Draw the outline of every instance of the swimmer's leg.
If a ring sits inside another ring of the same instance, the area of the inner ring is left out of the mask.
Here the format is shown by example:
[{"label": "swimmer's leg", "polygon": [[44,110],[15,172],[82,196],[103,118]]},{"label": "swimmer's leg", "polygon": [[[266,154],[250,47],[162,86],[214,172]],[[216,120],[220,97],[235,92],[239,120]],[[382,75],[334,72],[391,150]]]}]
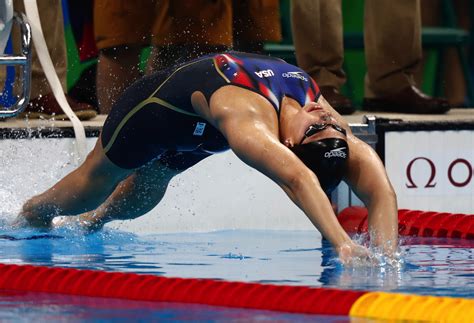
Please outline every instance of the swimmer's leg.
[{"label": "swimmer's leg", "polygon": [[131,174],[134,171],[121,168],[113,164],[105,155],[102,148],[101,140],[99,139],[96,145],[83,164],[62,179],[51,188],[39,195],[33,197],[25,203],[14,225],[20,225],[26,223],[32,226],[39,227],[49,227],[53,218],[58,215],[77,215],[94,209],[104,202],[107,198],[115,189],[119,182]]},{"label": "swimmer's leg", "polygon": [[95,210],[83,214],[74,219],[65,219],[61,222],[55,223],[55,226],[62,226],[72,222],[78,224],[87,231],[93,231],[100,230],[104,224],[113,220],[124,220],[133,219],[145,214],[151,210],[160,202],[164,195],[168,186],[170,180],[181,171],[171,169],[165,166],[158,161],[153,161],[140,168],[120,183],[106,201]]}]

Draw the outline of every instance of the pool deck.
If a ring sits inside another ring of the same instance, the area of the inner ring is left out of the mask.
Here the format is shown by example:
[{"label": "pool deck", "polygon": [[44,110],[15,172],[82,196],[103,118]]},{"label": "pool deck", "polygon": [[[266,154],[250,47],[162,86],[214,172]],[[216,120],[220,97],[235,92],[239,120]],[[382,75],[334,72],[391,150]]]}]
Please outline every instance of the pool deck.
[{"label": "pool deck", "polygon": [[[474,122],[474,108],[462,108],[458,109],[452,109],[447,114],[441,115],[431,115],[409,114],[390,113],[376,112],[358,111],[351,115],[344,116],[347,121],[351,124],[363,123],[363,117],[367,115],[372,115],[378,118],[397,119],[401,119],[407,122],[459,122]],[[11,118],[4,120],[0,119],[0,129],[36,129],[67,128],[71,128],[71,122],[67,121],[63,121],[36,119],[16,118]],[[86,130],[89,129],[96,129],[101,128],[106,118],[106,115],[99,115],[93,119],[82,122]]]}]

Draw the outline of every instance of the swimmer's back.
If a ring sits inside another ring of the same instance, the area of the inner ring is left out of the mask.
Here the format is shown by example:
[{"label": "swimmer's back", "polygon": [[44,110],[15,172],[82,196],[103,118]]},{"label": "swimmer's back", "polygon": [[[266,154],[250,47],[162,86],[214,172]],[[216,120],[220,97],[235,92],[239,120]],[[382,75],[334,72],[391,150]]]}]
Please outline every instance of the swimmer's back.
[{"label": "swimmer's back", "polygon": [[191,103],[191,95],[197,91],[202,92],[209,102],[212,94],[222,87],[228,85],[238,86],[259,94],[266,98],[274,107],[277,114],[283,96],[290,96],[303,105],[308,101],[315,100],[319,97],[319,90],[315,82],[305,73],[296,67],[276,58],[252,54],[230,52],[205,56],[164,71],[157,72],[138,81],[125,91],[114,106],[104,125],[101,137],[105,152],[111,161],[123,168],[137,168],[168,151],[185,152],[199,154],[209,154],[228,149],[228,144],[220,132],[195,112]]}]

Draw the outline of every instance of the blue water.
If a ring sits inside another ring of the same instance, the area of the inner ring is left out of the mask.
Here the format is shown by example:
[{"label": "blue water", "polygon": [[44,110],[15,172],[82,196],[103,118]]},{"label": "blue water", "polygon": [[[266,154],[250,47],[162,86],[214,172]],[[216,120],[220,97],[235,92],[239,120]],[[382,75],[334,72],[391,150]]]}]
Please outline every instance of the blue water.
[{"label": "blue water", "polygon": [[[138,235],[109,229],[87,236],[65,229],[48,232],[29,230],[12,230],[5,226],[0,231],[0,263],[41,265],[142,273],[176,277],[210,278],[227,280],[278,284],[320,286],[347,289],[388,291],[431,295],[474,298],[474,241],[450,239],[416,238],[404,238],[400,243],[405,264],[398,268],[386,267],[374,267],[343,268],[338,262],[329,244],[320,240],[314,231],[261,231],[243,230],[206,233],[182,233],[178,234]],[[114,304],[124,304],[124,301],[112,300],[105,307],[92,310],[79,301],[71,301],[65,305],[56,305],[66,297],[50,298],[43,296],[30,304],[40,304],[25,308],[25,297],[35,299],[34,293],[19,298],[10,296],[0,296],[0,318],[9,316],[13,307],[15,312],[35,313],[48,318],[48,308],[61,307],[60,313],[79,320],[85,308],[89,316],[88,320],[116,311]],[[273,312],[223,309],[216,311],[211,308],[197,306],[195,316],[203,315],[201,320],[222,320],[227,314],[229,319],[248,321],[269,319],[287,321],[297,319],[288,317],[275,318]],[[187,312],[181,314],[180,305],[145,305],[141,302],[132,302],[144,317],[177,320]],[[96,302],[81,301],[87,304]],[[217,315],[212,318],[213,311]]]},{"label": "blue water", "polygon": [[248,310],[192,304],[146,302],[88,297],[82,297],[41,293],[5,291],[0,291],[0,321],[29,322],[33,321],[42,322],[48,321],[53,322],[105,322],[117,321],[124,322],[179,322],[183,321],[214,322],[276,322],[349,322],[348,317],[295,314],[258,310]]}]

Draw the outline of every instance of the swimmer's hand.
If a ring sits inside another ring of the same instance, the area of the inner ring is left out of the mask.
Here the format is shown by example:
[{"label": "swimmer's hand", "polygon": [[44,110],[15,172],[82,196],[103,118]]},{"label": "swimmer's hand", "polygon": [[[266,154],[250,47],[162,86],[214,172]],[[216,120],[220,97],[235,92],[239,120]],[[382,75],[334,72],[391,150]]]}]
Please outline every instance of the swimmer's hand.
[{"label": "swimmer's hand", "polygon": [[397,248],[394,250],[391,248],[387,249],[387,248],[374,247],[370,247],[376,257],[380,266],[384,266],[399,267],[404,264],[404,260],[403,260],[401,251]]},{"label": "swimmer's hand", "polygon": [[350,241],[336,248],[336,251],[342,264],[345,266],[357,267],[364,266],[372,266],[378,264],[374,256],[371,251],[367,248],[352,241]]}]

